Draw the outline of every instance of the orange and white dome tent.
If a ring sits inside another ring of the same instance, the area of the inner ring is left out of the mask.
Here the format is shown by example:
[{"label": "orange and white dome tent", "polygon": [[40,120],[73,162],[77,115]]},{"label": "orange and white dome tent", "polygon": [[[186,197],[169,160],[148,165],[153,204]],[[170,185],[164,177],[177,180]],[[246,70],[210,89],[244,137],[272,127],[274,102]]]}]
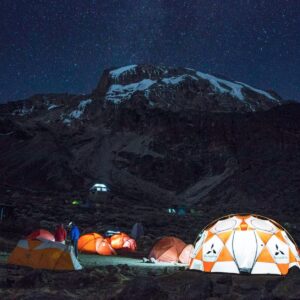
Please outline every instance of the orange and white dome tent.
[{"label": "orange and white dome tent", "polygon": [[199,235],[195,243],[195,249],[191,256],[190,269],[194,269],[209,272],[239,273],[262,274],[274,274],[283,275],[287,274],[290,268],[295,266],[300,268],[300,258],[298,252],[298,247],[292,238],[284,228],[276,222],[268,218],[256,215],[244,214],[236,214],[227,216],[214,221],[206,227]]}]

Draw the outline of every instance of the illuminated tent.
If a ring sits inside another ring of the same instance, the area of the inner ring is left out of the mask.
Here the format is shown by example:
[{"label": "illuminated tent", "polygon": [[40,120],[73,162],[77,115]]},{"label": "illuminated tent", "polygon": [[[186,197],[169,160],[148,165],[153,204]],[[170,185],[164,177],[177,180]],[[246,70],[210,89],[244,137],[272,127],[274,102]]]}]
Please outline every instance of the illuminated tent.
[{"label": "illuminated tent", "polygon": [[91,192],[108,192],[109,190],[109,189],[106,184],[102,183],[97,183],[93,185],[90,189]]},{"label": "illuminated tent", "polygon": [[41,238],[46,240],[55,241],[55,239],[54,235],[50,232],[46,230],[42,229],[37,229],[39,230],[36,230],[26,237],[26,239],[32,240]]},{"label": "illuminated tent", "polygon": [[54,242],[47,240],[39,240],[20,240],[15,248],[10,255],[8,261],[9,264],[19,265],[26,266],[38,269],[63,270],[78,270],[82,269],[82,267],[76,258],[73,252],[67,246],[63,244],[58,242]]},{"label": "illuminated tent", "polygon": [[102,235],[95,233],[90,233],[81,236],[78,241],[78,250],[81,252],[90,253],[95,254],[93,253],[97,253],[100,255],[115,255],[116,253],[109,243]]},{"label": "illuminated tent", "polygon": [[136,251],[137,245],[136,246],[136,241],[129,236],[125,233],[120,232],[120,233],[112,235],[109,239],[110,241],[111,246],[115,249],[126,249],[130,251]]},{"label": "illuminated tent", "polygon": [[261,274],[272,274],[285,275],[292,266],[299,267],[300,260],[297,247],[293,239],[283,227],[273,220],[257,215],[248,215],[239,214],[235,215],[230,215],[214,221],[206,227],[199,235],[195,243],[195,247],[189,269],[193,269],[209,272],[240,273]]},{"label": "illuminated tent", "polygon": [[[160,239],[156,242],[151,251],[149,255],[149,259],[153,258],[158,261],[163,262],[181,262],[186,263],[190,260],[189,259],[185,257],[190,255],[186,253],[182,255],[182,260],[184,261],[180,261],[179,258],[183,251],[187,246],[185,242],[184,243],[181,239],[174,237],[168,236]],[[188,247],[185,252],[189,252]]]}]

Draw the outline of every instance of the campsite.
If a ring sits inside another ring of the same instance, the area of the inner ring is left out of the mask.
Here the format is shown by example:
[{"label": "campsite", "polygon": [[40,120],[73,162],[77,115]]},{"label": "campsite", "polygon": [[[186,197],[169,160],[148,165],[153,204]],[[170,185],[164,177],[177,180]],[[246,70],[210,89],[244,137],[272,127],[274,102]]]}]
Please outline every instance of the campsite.
[{"label": "campsite", "polygon": [[[26,192],[19,191],[17,195],[12,196],[15,206],[13,219],[7,219],[1,226],[7,226],[5,236],[1,236],[0,263],[0,274],[1,298],[8,299],[36,299],[40,298],[51,299],[72,299],[84,296],[88,299],[139,299],[143,297],[150,299],[181,299],[186,296],[189,300],[197,297],[223,299],[247,299],[249,296],[268,299],[297,299],[299,295],[299,269],[291,268],[286,276],[262,274],[258,275],[223,273],[211,273],[188,270],[187,265],[179,262],[153,262],[146,260],[156,242],[163,236],[175,236],[187,243],[194,244],[200,231],[213,221],[208,213],[179,215],[170,214],[167,209],[159,209],[154,213],[159,217],[155,218],[147,210],[149,203],[137,204],[135,216],[129,216],[127,211],[123,208],[116,209],[116,202],[123,199],[114,199],[115,203],[106,202],[106,209],[112,213],[108,216],[98,208],[94,209],[95,220],[90,218],[90,211],[68,203],[57,210],[57,201],[63,201],[67,195],[52,197],[48,196],[47,211],[41,201],[46,196],[37,194],[33,196]],[[29,233],[35,228],[43,227],[53,230],[63,214],[65,222],[74,218],[76,213],[76,222],[80,228],[82,234],[95,231],[103,234],[117,227],[130,234],[135,221],[143,220],[144,234],[137,241],[137,248],[135,252],[127,251],[120,251],[118,255],[100,255],[96,253],[79,252],[79,261],[82,266],[82,270],[66,271],[58,271],[7,264],[9,256],[15,247],[19,239]],[[26,198],[35,201],[34,216],[31,220],[22,218],[22,214],[32,215],[32,205],[21,200]],[[299,239],[299,232],[289,225],[289,232],[294,239]],[[291,224],[298,224],[296,219],[290,219]],[[291,294],[287,295],[286,290],[293,290]],[[11,197],[11,193],[7,193],[5,197]],[[51,206],[54,209],[51,214]]]},{"label": "campsite", "polygon": [[152,300],[217,300],[300,300],[300,33],[300,0],[1,0],[0,6],[0,300]]}]

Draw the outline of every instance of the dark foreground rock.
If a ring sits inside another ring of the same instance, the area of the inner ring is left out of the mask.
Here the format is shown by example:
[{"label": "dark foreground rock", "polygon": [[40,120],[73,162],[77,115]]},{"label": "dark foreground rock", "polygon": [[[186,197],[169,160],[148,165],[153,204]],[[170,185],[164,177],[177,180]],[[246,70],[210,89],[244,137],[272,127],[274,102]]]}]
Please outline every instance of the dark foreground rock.
[{"label": "dark foreground rock", "polygon": [[172,274],[167,274],[151,272],[142,272],[138,270],[124,267],[112,266],[90,269],[74,272],[54,272],[42,270],[32,270],[25,268],[0,265],[0,299],[76,299],[80,298],[89,299],[108,299],[112,300],[131,299],[234,299],[300,299],[300,272],[294,269],[285,277],[265,275],[254,276],[223,274],[211,274],[194,271],[177,271]]}]

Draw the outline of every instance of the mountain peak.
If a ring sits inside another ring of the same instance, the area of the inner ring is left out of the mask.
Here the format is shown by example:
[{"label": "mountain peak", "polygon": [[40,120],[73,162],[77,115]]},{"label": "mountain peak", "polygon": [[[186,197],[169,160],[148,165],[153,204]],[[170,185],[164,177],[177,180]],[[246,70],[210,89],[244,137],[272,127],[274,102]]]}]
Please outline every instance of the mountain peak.
[{"label": "mountain peak", "polygon": [[147,65],[130,65],[111,69],[105,71],[95,93],[104,96],[106,101],[115,104],[119,104],[129,101],[134,97],[138,97],[145,101],[150,106],[164,107],[170,109],[176,109],[188,108],[215,111],[241,111],[245,112],[250,111],[265,110],[282,103],[282,98],[275,93],[272,93],[258,89],[242,82],[229,80],[189,68],[177,68],[161,66]]}]

